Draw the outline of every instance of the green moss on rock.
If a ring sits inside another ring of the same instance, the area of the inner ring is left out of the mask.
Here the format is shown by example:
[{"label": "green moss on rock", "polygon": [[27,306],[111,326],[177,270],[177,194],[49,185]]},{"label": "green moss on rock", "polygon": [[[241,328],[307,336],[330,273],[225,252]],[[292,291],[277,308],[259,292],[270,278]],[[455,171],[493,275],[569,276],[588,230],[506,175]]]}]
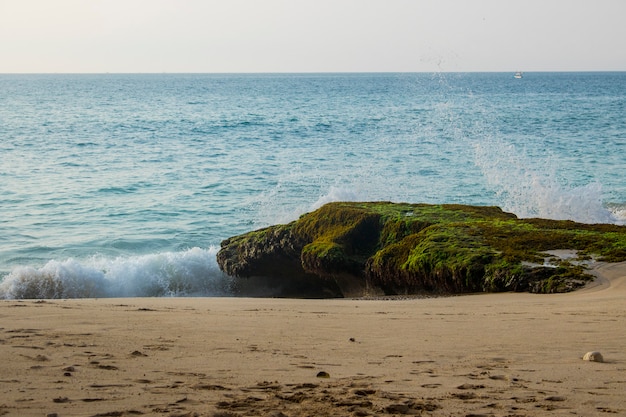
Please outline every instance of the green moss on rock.
[{"label": "green moss on rock", "polygon": [[319,275],[323,277],[332,277],[333,274],[346,272],[358,274],[364,263],[377,248],[380,232],[380,214],[363,209],[347,206],[338,210],[331,205],[326,205],[310,216],[304,215],[293,225],[293,232],[308,243],[303,246],[301,254],[302,265],[305,270]]},{"label": "green moss on rock", "polygon": [[336,284],[334,291],[343,296],[362,295],[373,289],[389,294],[403,294],[419,292],[454,293],[494,291],[564,292],[574,289],[590,278],[581,266],[567,263],[556,266],[543,266],[545,251],[557,249],[574,249],[584,256],[593,254],[607,261],[626,261],[626,227],[613,225],[593,225],[542,219],[521,219],[496,207],[415,204],[380,202],[343,202],[328,204],[290,224],[274,226],[225,240],[218,255],[218,263],[225,272],[234,276],[271,276],[294,282],[305,280],[321,286]]}]

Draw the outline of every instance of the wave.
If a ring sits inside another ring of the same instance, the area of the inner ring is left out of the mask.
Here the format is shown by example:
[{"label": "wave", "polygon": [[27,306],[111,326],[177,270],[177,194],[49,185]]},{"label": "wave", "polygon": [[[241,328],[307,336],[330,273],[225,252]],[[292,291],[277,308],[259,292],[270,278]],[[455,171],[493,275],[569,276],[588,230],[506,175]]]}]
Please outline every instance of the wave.
[{"label": "wave", "polygon": [[599,223],[624,224],[623,207],[611,207],[604,202],[602,185],[596,181],[581,185],[570,185],[559,179],[557,169],[559,161],[548,155],[543,158],[537,157],[531,158],[527,153],[511,144],[496,140],[485,140],[474,145],[476,163],[481,169],[488,183],[493,189],[499,203],[504,210],[512,212],[521,218],[538,217],[559,220],[571,220],[583,223]]},{"label": "wave", "polygon": [[616,224],[621,225],[626,225],[626,203],[609,203],[606,208],[611,212],[612,217],[616,219]]},{"label": "wave", "polygon": [[14,268],[0,283],[0,299],[33,299],[137,297],[190,296],[225,296],[231,294],[231,280],[219,270],[216,260],[217,247],[203,249],[195,247],[181,252],[168,252],[138,256],[111,258],[95,256],[85,260],[81,260],[70,258],[62,261],[52,260],[40,268],[24,266]]},{"label": "wave", "polygon": [[358,189],[343,187],[331,186],[327,194],[321,196],[311,205],[310,210],[312,211],[322,207],[324,205],[332,202],[343,201],[353,201],[366,200],[368,199],[363,191],[359,191]]}]

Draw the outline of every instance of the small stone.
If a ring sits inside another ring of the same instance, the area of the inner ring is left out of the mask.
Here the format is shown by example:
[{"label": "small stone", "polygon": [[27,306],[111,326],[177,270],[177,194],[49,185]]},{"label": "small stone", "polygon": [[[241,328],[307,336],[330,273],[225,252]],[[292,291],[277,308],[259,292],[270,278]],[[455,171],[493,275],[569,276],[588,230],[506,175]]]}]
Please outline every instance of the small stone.
[{"label": "small stone", "polygon": [[330,378],[330,377],[329,373],[328,373],[324,371],[320,371],[319,373],[318,371],[317,377],[320,378]]},{"label": "small stone", "polygon": [[601,353],[597,351],[590,351],[592,352],[587,352],[583,357],[582,359],[586,361],[603,362],[604,362],[603,357]]}]

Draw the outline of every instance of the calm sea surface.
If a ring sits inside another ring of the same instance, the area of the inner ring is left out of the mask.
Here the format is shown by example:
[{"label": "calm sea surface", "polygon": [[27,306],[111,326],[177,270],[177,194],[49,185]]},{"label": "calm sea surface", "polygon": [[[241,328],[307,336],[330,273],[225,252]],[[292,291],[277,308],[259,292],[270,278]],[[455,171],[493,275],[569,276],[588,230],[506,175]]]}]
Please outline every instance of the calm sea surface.
[{"label": "calm sea surface", "polygon": [[511,73],[436,74],[103,75],[0,75],[0,298],[207,295],[228,295],[228,281],[218,269],[214,256],[222,239],[270,224],[288,221],[327,202],[339,200],[370,200],[497,205],[522,217],[535,216],[591,222],[626,223],[626,73],[528,73],[516,80]]}]

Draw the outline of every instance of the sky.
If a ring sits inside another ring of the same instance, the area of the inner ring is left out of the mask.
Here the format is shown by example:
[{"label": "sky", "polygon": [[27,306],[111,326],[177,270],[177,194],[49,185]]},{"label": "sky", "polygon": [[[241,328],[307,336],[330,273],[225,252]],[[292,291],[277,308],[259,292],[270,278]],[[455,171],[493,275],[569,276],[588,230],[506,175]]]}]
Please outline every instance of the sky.
[{"label": "sky", "polygon": [[0,0],[0,73],[106,73],[341,72],[565,71],[626,71],[626,0],[196,0]]}]

